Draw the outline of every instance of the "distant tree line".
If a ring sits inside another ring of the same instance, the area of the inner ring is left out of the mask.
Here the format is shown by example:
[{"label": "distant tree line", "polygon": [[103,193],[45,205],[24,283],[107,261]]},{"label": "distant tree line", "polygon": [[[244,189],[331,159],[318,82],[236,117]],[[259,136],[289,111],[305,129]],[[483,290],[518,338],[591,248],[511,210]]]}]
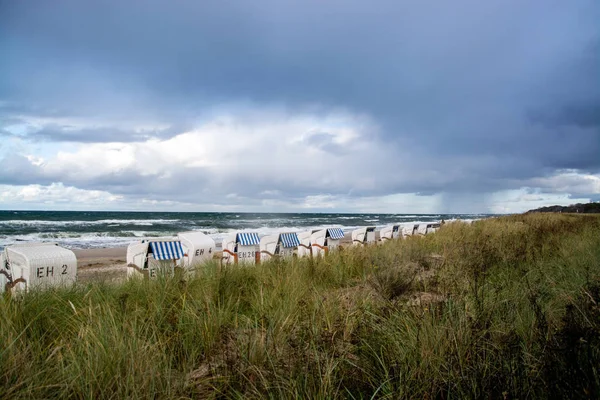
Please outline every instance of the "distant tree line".
[{"label": "distant tree line", "polygon": [[555,205],[543,207],[536,209],[528,211],[528,213],[541,212],[567,213],[600,213],[600,202],[592,202],[590,203],[582,204],[582,203],[566,206]]}]

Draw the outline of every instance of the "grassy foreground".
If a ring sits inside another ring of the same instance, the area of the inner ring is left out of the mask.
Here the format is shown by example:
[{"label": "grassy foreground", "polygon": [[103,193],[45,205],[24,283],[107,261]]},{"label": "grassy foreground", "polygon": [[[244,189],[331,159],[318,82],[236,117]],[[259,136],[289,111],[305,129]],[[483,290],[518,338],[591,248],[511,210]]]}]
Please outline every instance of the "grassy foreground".
[{"label": "grassy foreground", "polygon": [[274,261],[255,267],[220,267],[216,264],[204,266],[193,275],[150,281],[133,280],[120,285],[90,284],[62,290],[30,293],[20,298],[0,298],[0,398],[181,398],[234,397],[261,398],[596,398],[600,396],[600,217],[590,216],[536,214],[486,220],[471,225],[448,223],[438,233],[366,248],[345,249],[322,260],[297,259],[287,262]]}]

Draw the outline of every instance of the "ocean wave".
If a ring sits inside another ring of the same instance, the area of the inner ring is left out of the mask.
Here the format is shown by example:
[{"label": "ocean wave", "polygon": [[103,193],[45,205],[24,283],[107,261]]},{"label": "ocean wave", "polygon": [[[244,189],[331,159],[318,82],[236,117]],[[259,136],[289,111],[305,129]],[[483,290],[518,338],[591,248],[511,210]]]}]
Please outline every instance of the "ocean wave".
[{"label": "ocean wave", "polygon": [[66,247],[75,249],[82,248],[115,247],[126,246],[131,243],[146,238],[170,236],[174,236],[174,232],[140,231],[123,231],[119,232],[95,232],[82,234],[65,232],[41,233],[35,233],[23,235],[3,235],[0,239],[0,249],[16,243],[31,242],[53,242]]},{"label": "ocean wave", "polygon": [[[168,237],[175,236],[179,232],[169,231],[120,231],[118,232],[99,232],[81,233],[65,232],[35,233],[23,235],[4,235],[0,236],[0,249],[12,244],[26,242],[55,242],[62,246],[74,249],[91,248],[114,247],[121,247],[140,240],[158,237]],[[233,228],[221,229],[214,228],[202,229],[194,229],[194,230],[203,232],[214,239],[218,243],[225,237],[233,233],[240,232],[254,232],[258,233],[260,237],[274,234],[280,232],[299,232],[311,229],[322,229],[330,227],[339,227],[344,229],[343,225],[335,224],[328,225],[308,227],[273,227],[265,226],[257,228],[241,228],[237,229]]]},{"label": "ocean wave", "polygon": [[[0,248],[14,243],[46,241],[55,242],[68,248],[120,247],[145,238],[175,236],[178,232],[191,231],[201,231],[213,238],[217,243],[230,234],[237,232],[255,232],[262,236],[275,234],[281,232],[298,232],[329,228],[340,228],[345,232],[349,232],[357,228],[370,225],[380,229],[385,226],[396,224],[406,227],[422,223],[432,223],[441,219],[426,215],[387,215],[379,214],[376,220],[375,214],[327,217],[323,215],[315,216],[311,215],[304,218],[279,217],[255,219],[242,218],[242,220],[230,218],[229,220],[204,218],[198,219],[107,219],[92,221],[64,221],[20,220],[0,221],[0,228],[10,223],[12,229],[0,230]],[[465,215],[443,215],[447,222],[458,219],[468,221],[480,219]],[[75,225],[84,225],[89,227],[80,228]],[[38,228],[27,226],[37,224]],[[19,230],[19,226],[28,227]]]}]

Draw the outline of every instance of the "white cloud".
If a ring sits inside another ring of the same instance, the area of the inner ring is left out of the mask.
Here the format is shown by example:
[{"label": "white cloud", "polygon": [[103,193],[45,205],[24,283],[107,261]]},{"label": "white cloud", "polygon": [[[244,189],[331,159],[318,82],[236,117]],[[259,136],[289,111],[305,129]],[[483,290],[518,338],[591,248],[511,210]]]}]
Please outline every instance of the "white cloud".
[{"label": "white cloud", "polygon": [[312,196],[306,196],[303,203],[301,204],[301,208],[308,209],[329,209],[340,208],[335,196],[329,195],[316,195]]},{"label": "white cloud", "polygon": [[197,201],[193,203],[170,200],[159,200],[144,198],[133,198],[113,194],[107,191],[81,189],[59,183],[53,183],[49,185],[28,185],[22,186],[0,185],[0,209],[27,209],[36,210],[40,209],[67,210],[143,210],[166,211],[240,211],[258,212],[263,211],[277,212],[312,211],[321,212],[325,211],[395,213],[435,213],[440,199],[439,195],[431,196],[418,196],[414,194],[401,194],[376,197],[357,197],[326,195],[312,195],[284,200],[266,199],[256,202],[249,198],[241,197],[234,193],[224,196],[234,202],[230,204],[214,203]]},{"label": "white cloud", "polygon": [[440,207],[441,195],[422,196],[412,193],[406,194],[393,194],[381,196],[366,196],[362,197],[342,196],[325,195],[307,196],[301,203],[301,208],[306,209],[319,209],[342,210],[346,212],[367,213],[409,213],[426,214],[438,212]]},{"label": "white cloud", "polygon": [[552,176],[535,179],[531,182],[536,186],[543,188],[554,193],[561,193],[584,194],[590,195],[593,194],[600,194],[600,174],[586,174],[571,170],[561,171]]},{"label": "white cloud", "polygon": [[0,205],[20,205],[20,208],[26,208],[31,205],[36,207],[45,206],[52,208],[56,207],[63,208],[64,206],[81,208],[102,206],[102,208],[110,207],[110,204],[118,204],[123,200],[122,196],[114,195],[105,191],[93,190],[83,190],[70,186],[66,186],[61,183],[55,183],[46,186],[38,185],[17,186],[5,185],[0,185]]},{"label": "white cloud", "polygon": [[592,200],[590,196],[600,194],[600,175],[579,172],[574,170],[564,170],[550,176],[533,179],[528,182],[529,186],[523,187],[519,189],[507,190],[494,193],[488,196],[488,203],[490,211],[494,213],[517,213],[541,207],[555,205],[568,205],[578,203],[586,203]]},{"label": "white cloud", "polygon": [[[387,162],[395,166],[400,163],[377,137],[377,126],[366,117],[343,113],[326,116],[302,115],[296,116],[264,111],[257,116],[236,118],[226,115],[207,122],[197,128],[166,139],[153,139],[141,142],[80,144],[75,148],[61,149],[54,154],[42,157],[34,151],[23,154],[41,176],[71,184],[88,187],[97,182],[125,175],[130,181],[125,183],[134,186],[146,177],[157,179],[183,180],[177,188],[182,191],[200,193],[200,189],[192,185],[202,172],[202,187],[220,191],[230,183],[250,186],[254,196],[264,191],[265,195],[280,194],[291,187],[305,191],[328,192],[355,190],[372,190],[386,181],[381,165]],[[405,161],[407,168],[410,160]]]},{"label": "white cloud", "polygon": [[600,194],[600,176],[571,170],[521,183],[526,188],[485,194],[481,193],[423,191],[418,188],[451,186],[452,181],[461,185],[469,175],[465,171],[471,164],[494,163],[493,155],[475,155],[471,158],[437,157],[437,168],[428,167],[433,156],[406,145],[401,153],[379,136],[379,128],[370,117],[339,110],[323,113],[291,115],[281,110],[264,109],[260,111],[244,111],[235,116],[224,111],[194,128],[165,139],[156,138],[135,142],[93,143],[54,143],[40,148],[37,143],[19,139],[19,151],[36,175],[32,179],[56,182],[47,186],[38,185],[36,181],[24,186],[5,185],[0,200],[0,207],[10,208],[26,206],[56,208],[140,209],[206,211],[328,211],[392,213],[477,212],[512,213],[551,204],[568,204],[589,198],[572,199],[568,194]]},{"label": "white cloud", "polygon": [[143,198],[129,198],[125,196],[113,194],[107,191],[95,190],[87,190],[65,185],[61,183],[53,183],[49,185],[39,185],[35,184],[22,186],[8,185],[0,185],[0,209],[19,210],[97,210],[101,211],[120,210],[175,211],[197,211],[199,206],[207,210],[219,210],[219,204],[197,204],[167,200],[159,200]]},{"label": "white cloud", "polygon": [[576,203],[586,203],[590,201],[590,198],[578,198],[572,197],[567,193],[552,193],[544,192],[538,188],[521,188],[519,189],[502,191],[494,193],[489,196],[489,212],[502,214],[505,213],[519,213],[546,206],[555,205],[568,205]]},{"label": "white cloud", "polygon": [[225,196],[232,203],[206,202],[184,202],[173,200],[160,200],[116,195],[106,191],[81,189],[59,183],[55,183],[48,185],[30,185],[22,186],[0,185],[0,209],[103,210],[193,211],[282,212],[344,212],[367,213],[408,213],[427,214],[443,212],[494,213],[498,214],[523,212],[527,210],[550,205],[565,205],[590,202],[590,198],[574,198],[567,194],[543,192],[539,189],[525,188],[497,192],[487,195],[486,207],[481,208],[475,203],[470,203],[473,208],[448,210],[443,207],[448,198],[443,194],[438,194],[423,196],[415,194],[396,194],[381,196],[354,197],[343,195],[312,195],[283,200],[275,199],[265,199],[257,201],[233,193]]}]

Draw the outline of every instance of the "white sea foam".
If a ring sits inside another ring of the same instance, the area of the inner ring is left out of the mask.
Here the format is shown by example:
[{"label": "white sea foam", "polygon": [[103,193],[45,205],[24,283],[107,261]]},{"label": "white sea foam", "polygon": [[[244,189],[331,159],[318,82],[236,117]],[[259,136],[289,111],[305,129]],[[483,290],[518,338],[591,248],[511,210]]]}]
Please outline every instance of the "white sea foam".
[{"label": "white sea foam", "polygon": [[69,248],[88,248],[117,247],[126,246],[132,242],[146,238],[162,236],[171,236],[172,232],[140,231],[123,231],[118,233],[100,232],[93,232],[80,234],[69,232],[35,233],[23,235],[9,235],[0,237],[0,248],[16,243],[27,242],[54,242]]},{"label": "white sea foam", "polygon": [[[178,232],[138,231],[122,231],[118,232],[105,232],[77,233],[67,232],[35,233],[23,235],[12,235],[0,236],[0,248],[13,244],[23,242],[55,242],[63,246],[76,249],[81,248],[121,247],[140,240],[156,237],[162,237],[175,236]],[[310,227],[271,227],[265,226],[257,228],[223,229],[210,228],[202,229],[192,229],[203,232],[214,239],[217,243],[221,242],[223,238],[233,233],[240,232],[254,232],[258,233],[260,237],[274,234],[280,232],[299,232],[311,229],[320,229],[336,227],[348,230],[353,228],[335,224],[328,225],[318,225]]]},{"label": "white sea foam", "polygon": [[[93,232],[79,233],[66,231],[62,232],[55,232],[35,233],[19,235],[0,235],[0,249],[13,243],[47,241],[56,242],[68,248],[86,248],[119,247],[126,246],[133,242],[154,237],[174,236],[179,232],[187,230],[201,231],[213,238],[219,244],[225,236],[237,232],[257,232],[260,237],[281,232],[299,232],[311,230],[330,228],[340,228],[347,233],[361,226],[350,224],[333,224],[324,223],[327,218],[317,220],[313,220],[314,224],[309,226],[286,225],[282,226],[273,226],[272,221],[266,220],[261,221],[263,225],[259,227],[248,227],[241,223],[239,228],[216,228],[212,226],[199,227],[193,223],[185,224],[177,224],[182,227],[178,231],[136,230],[126,230],[115,232]],[[40,225],[61,224],[66,226],[80,223],[97,224],[106,224],[110,221],[129,224],[141,222],[135,225],[142,226],[146,223],[185,222],[182,220],[155,219],[157,220],[111,220],[89,221],[14,221],[19,223],[40,223]],[[409,228],[417,224],[437,222],[430,220],[426,221],[420,220],[397,222],[387,222],[383,223],[374,220],[364,220],[368,222],[379,222],[375,224],[377,229],[394,224]],[[449,222],[458,220],[471,222],[481,218],[455,218],[445,220]],[[398,219],[405,218],[407,216],[399,216]],[[1,221],[5,224],[13,221]],[[297,222],[287,219],[289,223]],[[278,222],[284,222],[281,218]]]}]

